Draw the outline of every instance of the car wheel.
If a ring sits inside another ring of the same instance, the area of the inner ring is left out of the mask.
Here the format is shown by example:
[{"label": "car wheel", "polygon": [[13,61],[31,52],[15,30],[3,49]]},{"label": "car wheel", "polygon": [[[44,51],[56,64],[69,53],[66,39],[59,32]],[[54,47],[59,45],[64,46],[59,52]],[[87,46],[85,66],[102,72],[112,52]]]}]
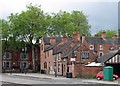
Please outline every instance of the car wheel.
[{"label": "car wheel", "polygon": [[99,77],[97,77],[97,80],[101,80],[101,78]]},{"label": "car wheel", "polygon": [[114,78],[113,76],[113,80],[116,80],[115,76]]}]

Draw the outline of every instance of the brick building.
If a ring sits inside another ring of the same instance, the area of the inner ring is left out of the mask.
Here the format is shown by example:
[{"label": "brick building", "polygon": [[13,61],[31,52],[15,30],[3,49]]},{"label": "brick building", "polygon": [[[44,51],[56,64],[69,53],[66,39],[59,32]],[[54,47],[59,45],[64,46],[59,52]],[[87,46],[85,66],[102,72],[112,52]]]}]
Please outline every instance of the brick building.
[{"label": "brick building", "polygon": [[117,40],[117,36],[113,36],[113,38],[106,38],[106,34],[104,30],[102,33],[102,37],[100,39],[97,34],[95,37],[86,37],[84,36],[80,37],[80,34],[77,32],[73,33],[72,38],[68,38],[67,36],[63,35],[64,36],[59,38],[53,37],[44,37],[42,38],[41,47],[41,53],[40,57],[41,65],[41,70],[49,74],[54,74],[55,69],[57,73],[57,75],[67,76],[66,75],[67,72],[72,72],[72,76],[75,77],[76,77],[79,75],[94,75],[98,73],[103,68],[101,64],[101,66],[87,66],[89,63],[97,61],[96,60],[96,59],[111,51],[120,49],[120,44],[118,38]]},{"label": "brick building", "polygon": [[[6,50],[3,54],[2,57],[3,55],[2,60],[2,68],[3,72],[11,72],[12,69],[15,69],[15,72],[21,72],[22,69],[27,70],[27,73],[30,69],[32,72],[33,68],[32,53],[32,48],[33,47],[29,46],[25,48],[23,48],[19,50],[16,52],[10,52],[9,46],[6,46]],[[40,55],[40,47],[39,46],[35,46],[34,50],[35,60],[35,67],[36,71],[40,71],[40,57],[39,59]],[[25,50],[26,48],[26,52]]]}]

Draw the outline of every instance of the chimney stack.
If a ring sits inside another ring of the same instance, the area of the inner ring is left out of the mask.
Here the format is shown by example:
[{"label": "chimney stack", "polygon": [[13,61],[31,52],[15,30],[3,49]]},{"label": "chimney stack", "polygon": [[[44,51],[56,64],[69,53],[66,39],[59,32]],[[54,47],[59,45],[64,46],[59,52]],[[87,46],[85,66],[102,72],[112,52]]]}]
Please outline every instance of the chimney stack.
[{"label": "chimney stack", "polygon": [[64,43],[68,41],[67,37],[64,33],[62,36],[63,36],[62,39],[63,42],[64,40]]},{"label": "chimney stack", "polygon": [[95,33],[95,37],[98,38],[99,37],[98,32],[96,35]]},{"label": "chimney stack", "polygon": [[80,33],[78,32],[73,32],[72,38],[72,42],[73,40],[76,44],[80,39]]},{"label": "chimney stack", "polygon": [[56,37],[52,36],[51,35],[50,40],[51,45],[55,44],[56,42]]},{"label": "chimney stack", "polygon": [[106,37],[106,31],[104,29],[102,32],[102,38],[105,39]]}]

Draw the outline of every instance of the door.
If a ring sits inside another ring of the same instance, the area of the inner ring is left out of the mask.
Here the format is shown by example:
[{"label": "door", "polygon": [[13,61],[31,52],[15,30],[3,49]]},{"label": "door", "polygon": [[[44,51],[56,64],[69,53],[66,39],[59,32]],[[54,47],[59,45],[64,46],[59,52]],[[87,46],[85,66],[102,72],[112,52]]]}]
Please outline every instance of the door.
[{"label": "door", "polygon": [[63,75],[63,63],[62,65],[62,77]]}]

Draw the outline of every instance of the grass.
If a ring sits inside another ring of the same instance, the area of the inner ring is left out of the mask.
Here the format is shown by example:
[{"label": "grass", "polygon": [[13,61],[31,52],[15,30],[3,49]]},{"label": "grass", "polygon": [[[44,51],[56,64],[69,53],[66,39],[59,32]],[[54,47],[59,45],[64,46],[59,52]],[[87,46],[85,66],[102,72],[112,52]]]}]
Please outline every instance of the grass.
[{"label": "grass", "polygon": [[96,75],[81,75],[83,76],[79,76],[76,78],[81,78],[88,79],[92,79],[96,78]]}]

